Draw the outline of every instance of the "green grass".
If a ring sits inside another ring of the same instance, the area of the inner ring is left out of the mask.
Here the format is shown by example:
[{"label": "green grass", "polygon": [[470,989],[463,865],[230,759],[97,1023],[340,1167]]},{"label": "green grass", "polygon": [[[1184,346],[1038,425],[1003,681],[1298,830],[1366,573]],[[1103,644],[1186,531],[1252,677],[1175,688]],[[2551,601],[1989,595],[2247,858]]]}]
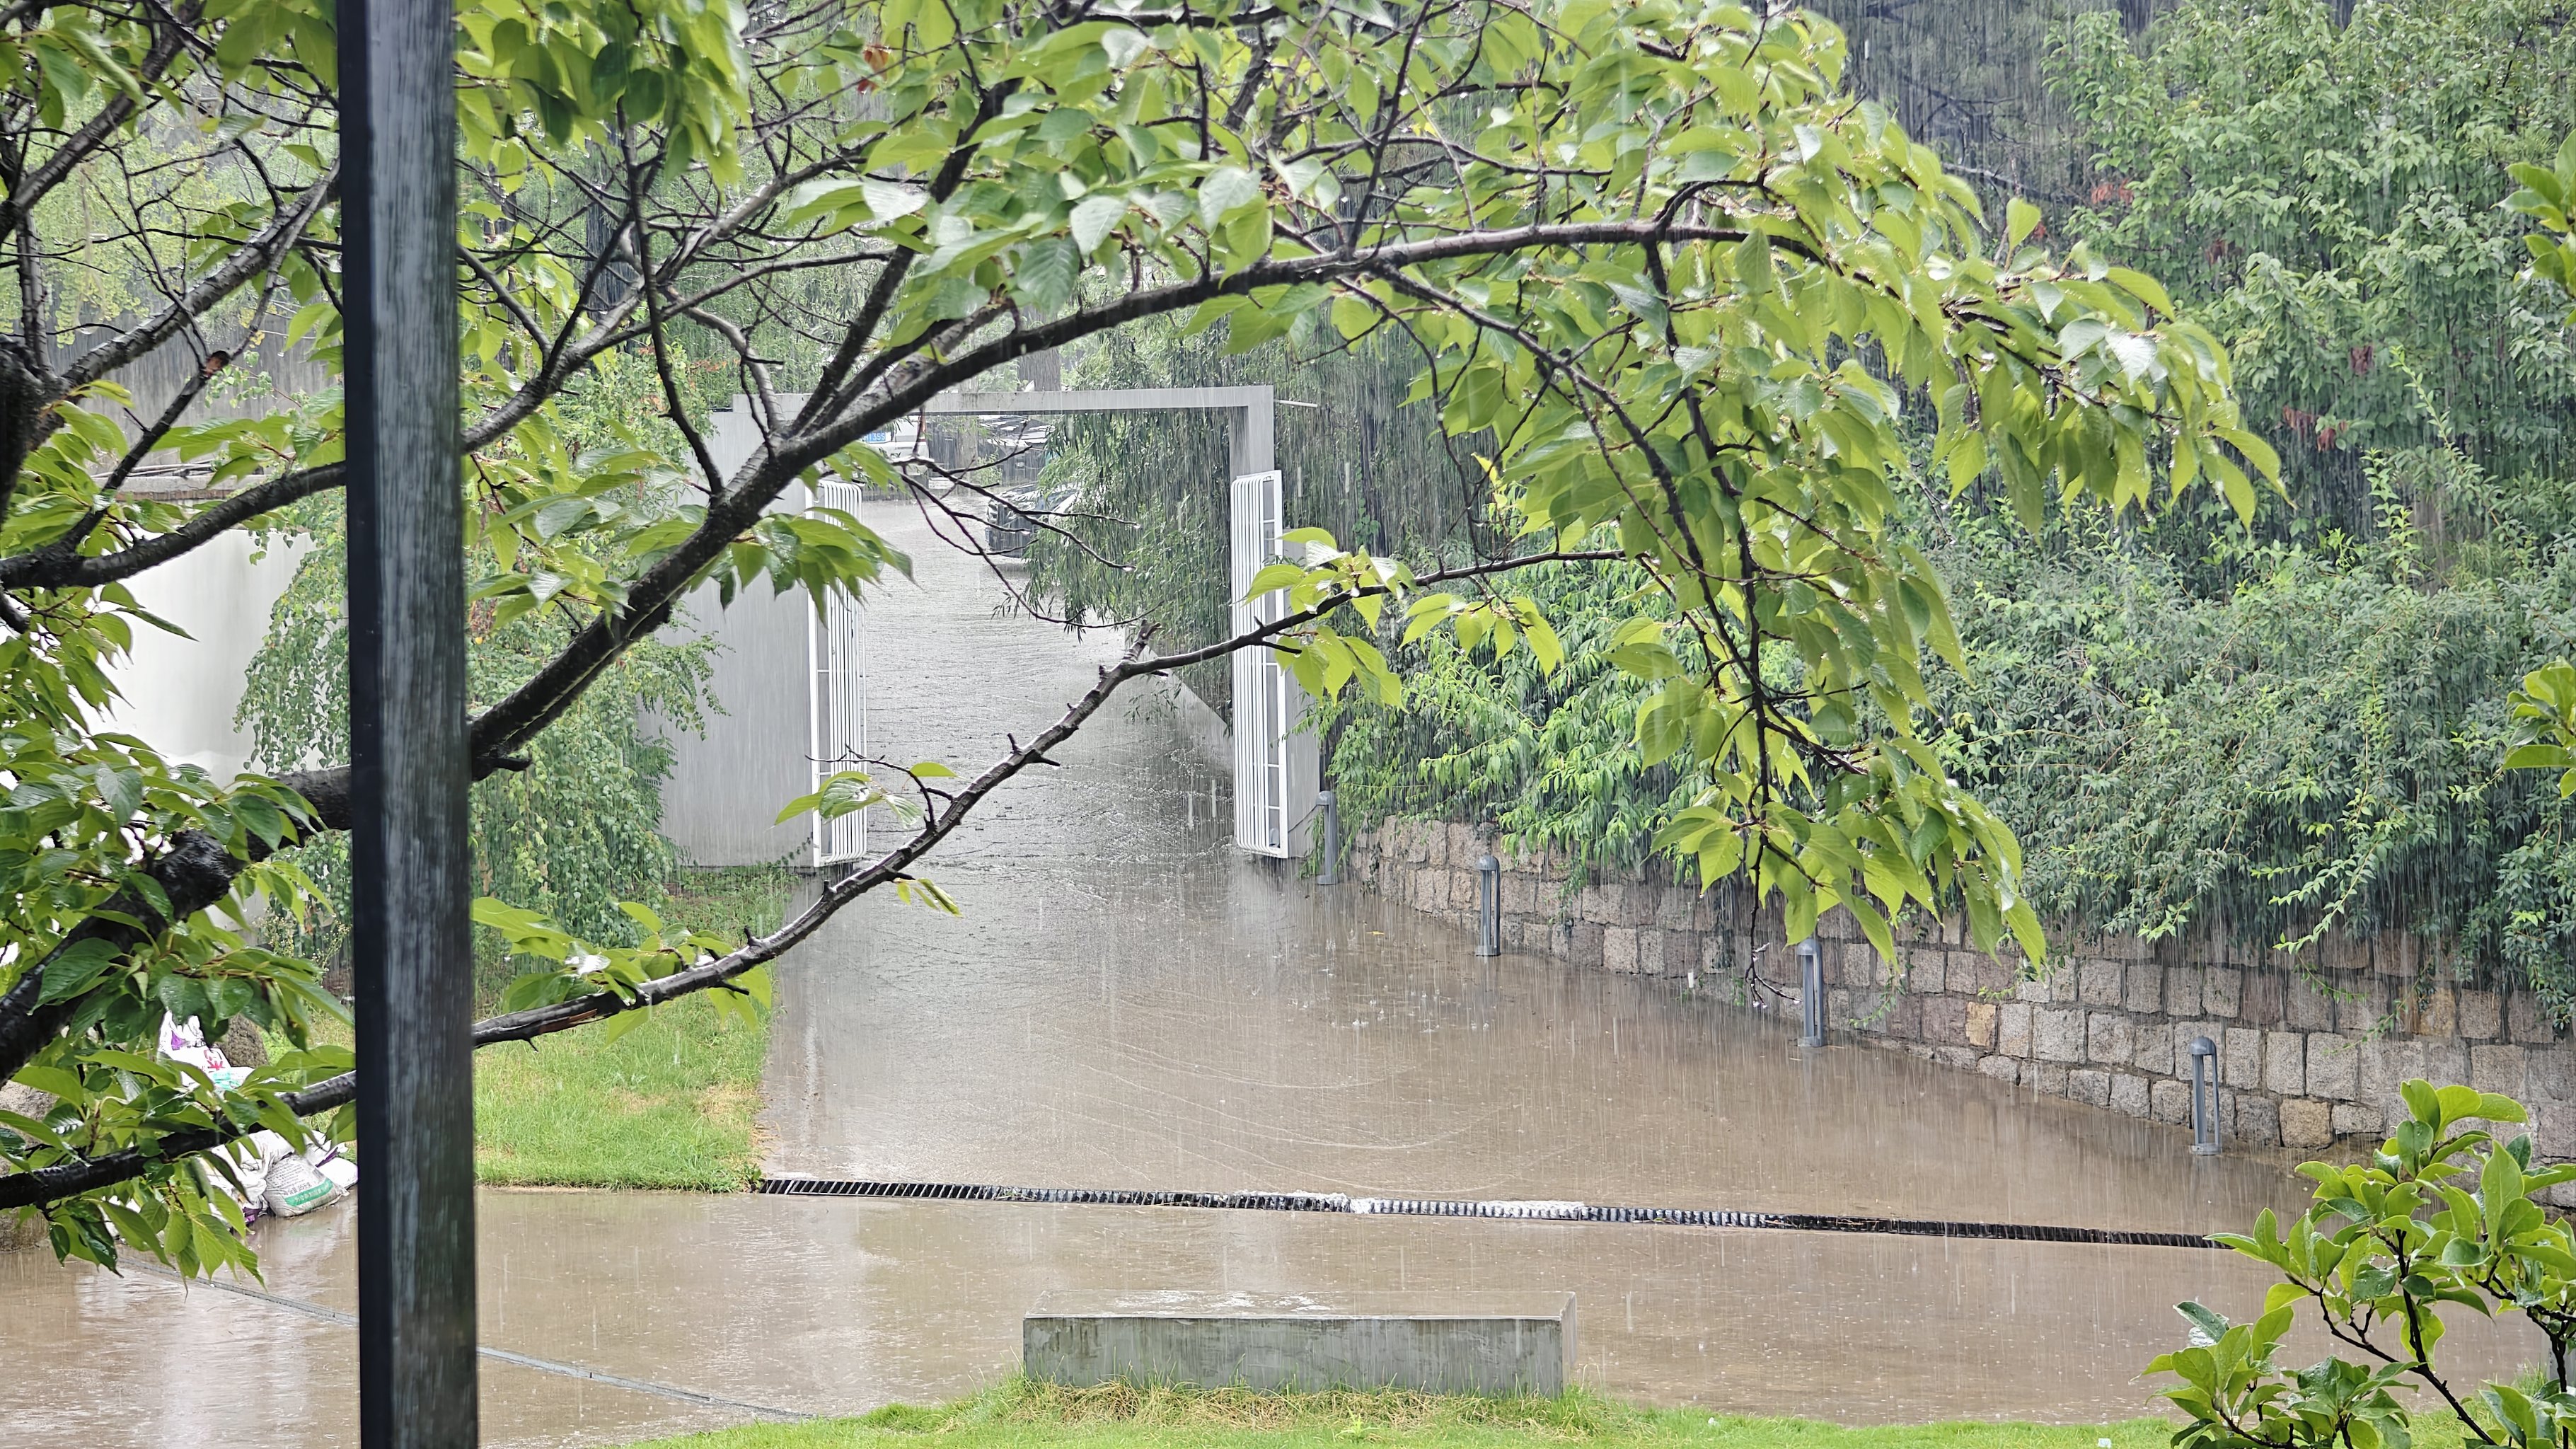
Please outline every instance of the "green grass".
[{"label": "green grass", "polygon": [[[494,1046],[475,1056],[476,1162],[478,1180],[490,1184],[736,1191],[757,1179],[759,1153],[754,1129],[768,1031],[720,1017],[702,995],[655,1009],[650,1019],[611,1042],[593,1025],[521,1045]],[[775,928],[793,880],[782,870],[753,868],[689,873],[670,882],[664,918],[731,939]]]},{"label": "green grass", "polygon": [[1701,1449],[2089,1449],[2105,1438],[2117,1449],[2166,1449],[2173,1427],[2163,1420],[2141,1419],[2103,1426],[1966,1423],[1850,1428],[1810,1420],[1713,1416],[1701,1410],[1642,1410],[1578,1391],[1556,1399],[1495,1399],[1427,1395],[1396,1391],[1269,1395],[1240,1391],[1137,1390],[1120,1384],[1079,1390],[1015,1380],[977,1397],[936,1408],[888,1407],[859,1418],[747,1427],[653,1442],[653,1449],[822,1449],[826,1446],[922,1446],[926,1449],[1018,1449],[1022,1446],[1138,1446],[1142,1449],[1338,1449],[1357,1444],[1407,1445],[1422,1449],[1498,1449],[1533,1445],[1690,1446]]},{"label": "green grass", "polygon": [[655,1009],[652,1018],[610,1043],[597,1026],[582,1027],[525,1045],[497,1045],[477,1053],[475,1072],[477,1180],[488,1184],[725,1190],[747,1187],[759,1170],[754,1130],[767,1029],[720,1019],[707,1001],[695,996]]}]

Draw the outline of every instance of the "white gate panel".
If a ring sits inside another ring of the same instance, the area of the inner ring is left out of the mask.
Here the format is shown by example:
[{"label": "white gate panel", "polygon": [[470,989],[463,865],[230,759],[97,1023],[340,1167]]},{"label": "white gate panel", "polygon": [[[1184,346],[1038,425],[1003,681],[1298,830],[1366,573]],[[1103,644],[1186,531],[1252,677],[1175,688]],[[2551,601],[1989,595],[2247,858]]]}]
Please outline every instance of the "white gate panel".
[{"label": "white gate panel", "polygon": [[[1236,840],[1241,849],[1276,857],[1290,856],[1298,815],[1291,792],[1289,736],[1297,717],[1294,681],[1269,648],[1241,649],[1231,656],[1234,708]],[[1284,592],[1274,591],[1252,600],[1244,597],[1256,573],[1281,553],[1282,474],[1274,469],[1233,479],[1231,505],[1233,596],[1231,623],[1236,635],[1279,620],[1285,608]]]},{"label": "white gate panel", "polygon": [[[818,618],[809,607],[809,654],[813,675],[811,706],[815,789],[834,772],[859,767],[865,754],[865,685],[859,609],[847,595],[833,594]],[[866,810],[831,819],[814,816],[813,853],[817,867],[859,861],[866,854]],[[846,483],[823,483],[815,489],[817,505],[859,515],[862,489]]]}]

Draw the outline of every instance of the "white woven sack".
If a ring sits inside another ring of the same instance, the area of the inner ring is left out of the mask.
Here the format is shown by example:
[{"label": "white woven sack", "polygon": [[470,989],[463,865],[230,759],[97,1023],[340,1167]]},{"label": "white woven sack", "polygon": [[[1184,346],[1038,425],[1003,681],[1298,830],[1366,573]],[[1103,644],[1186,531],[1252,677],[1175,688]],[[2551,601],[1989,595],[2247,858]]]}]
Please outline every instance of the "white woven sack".
[{"label": "white woven sack", "polygon": [[269,1167],[265,1202],[270,1212],[280,1217],[300,1216],[326,1204],[339,1195],[341,1188],[299,1156],[289,1155]]}]

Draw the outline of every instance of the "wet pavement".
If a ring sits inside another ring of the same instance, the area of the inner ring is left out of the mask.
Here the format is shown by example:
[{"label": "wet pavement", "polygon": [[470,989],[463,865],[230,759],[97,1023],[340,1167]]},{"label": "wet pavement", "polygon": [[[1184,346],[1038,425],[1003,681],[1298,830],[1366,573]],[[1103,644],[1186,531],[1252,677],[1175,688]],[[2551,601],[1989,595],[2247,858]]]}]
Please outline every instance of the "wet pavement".
[{"label": "wet pavement", "polygon": [[[1518,956],[1478,961],[1463,935],[1352,888],[1316,888],[1226,845],[1230,806],[1165,703],[1114,705],[1047,768],[1011,786],[934,857],[929,873],[961,903],[962,917],[871,897],[782,966],[764,1123],[772,1172],[1050,1186],[1278,1190],[1840,1212],[2195,1231],[2234,1226],[2304,1195],[2273,1158],[2193,1159],[2183,1134],[1863,1047],[1800,1051],[1786,1028],[1653,983]],[[2250,1314],[2265,1280],[2227,1253],[1527,1222],[666,1194],[486,1192],[481,1199],[486,1346],[660,1387],[662,1392],[486,1361],[486,1443],[603,1443],[745,1420],[748,1405],[821,1413],[964,1394],[1013,1367],[1021,1311],[1047,1288],[1573,1290],[1584,1382],[1648,1401],[1866,1422],[1979,1416],[2089,1422],[2153,1409],[2138,1368],[2179,1338],[2178,1299]],[[0,1255],[0,1440],[81,1449],[212,1437],[279,1445],[352,1444],[350,1334],[329,1317],[137,1274],[122,1281],[27,1253]],[[920,559],[921,589],[894,589],[869,615],[870,747],[895,759],[941,758],[966,772],[1051,719],[1116,648],[1018,616],[976,567],[879,514]],[[269,1291],[326,1310],[352,1306],[348,1213],[262,1228]],[[2510,1366],[2523,1345],[2492,1337],[2469,1352]]]}]

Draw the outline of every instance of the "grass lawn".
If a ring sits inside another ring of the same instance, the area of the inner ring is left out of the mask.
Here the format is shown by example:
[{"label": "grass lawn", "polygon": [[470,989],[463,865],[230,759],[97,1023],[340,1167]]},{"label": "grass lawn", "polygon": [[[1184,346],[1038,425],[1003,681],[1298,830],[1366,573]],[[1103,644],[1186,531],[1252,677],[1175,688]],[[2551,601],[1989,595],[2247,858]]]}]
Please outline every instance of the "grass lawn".
[{"label": "grass lawn", "polygon": [[1808,1420],[1708,1415],[1705,1411],[1638,1409],[1579,1392],[1557,1399],[1504,1400],[1423,1395],[1396,1391],[1264,1396],[1246,1391],[1139,1391],[1119,1384],[1081,1390],[1014,1381],[972,1399],[936,1408],[889,1407],[859,1418],[748,1427],[652,1442],[652,1449],[823,1449],[827,1446],[922,1446],[927,1449],[1018,1449],[1022,1446],[1137,1446],[1148,1449],[1331,1449],[1356,1444],[1408,1445],[1423,1449],[1500,1449],[1521,1445],[1684,1446],[1731,1449],[2092,1449],[2106,1439],[2117,1449],[2166,1449],[2174,1426],[2159,1419],[2140,1419],[2104,1426],[1960,1423],[1854,1429]]},{"label": "grass lawn", "polygon": [[[753,1133],[768,1031],[721,1019],[701,996],[657,1008],[651,1018],[611,1043],[595,1025],[541,1039],[533,1045],[501,1045],[476,1053],[476,1164],[478,1179],[486,1184],[736,1190],[756,1179],[759,1156]],[[691,873],[671,882],[665,919],[731,938],[773,929],[784,910],[790,879],[783,871],[749,869]]]}]

